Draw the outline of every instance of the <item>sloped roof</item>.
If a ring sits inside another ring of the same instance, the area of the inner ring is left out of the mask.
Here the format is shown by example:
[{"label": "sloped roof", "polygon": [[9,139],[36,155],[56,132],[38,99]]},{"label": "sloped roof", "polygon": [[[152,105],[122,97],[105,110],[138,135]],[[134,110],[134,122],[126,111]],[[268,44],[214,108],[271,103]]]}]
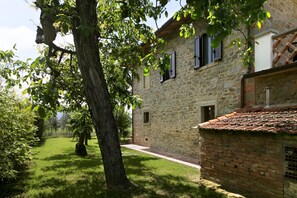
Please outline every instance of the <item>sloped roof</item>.
[{"label": "sloped roof", "polygon": [[199,128],[202,129],[222,131],[225,130],[233,131],[252,132],[277,133],[297,134],[297,107],[289,107],[291,108],[273,109],[259,109],[254,111],[244,112],[245,111],[239,112],[235,112],[209,121],[204,123],[199,124]]},{"label": "sloped roof", "polygon": [[161,38],[165,36],[170,35],[174,32],[178,30],[184,24],[188,24],[193,21],[189,16],[187,17],[180,17],[182,18],[178,21],[174,19],[172,17],[162,25],[159,29],[155,31],[156,36],[160,38],[161,36]]},{"label": "sloped roof", "polygon": [[[167,36],[171,35],[175,32],[179,30],[180,27],[184,24],[188,24],[192,22],[194,22],[193,21],[190,16],[184,17],[182,16],[179,21],[176,20],[172,17],[167,21],[158,29],[155,31],[155,35],[159,38],[163,38]],[[142,44],[143,48],[146,49],[150,47],[150,43],[146,43]]]}]

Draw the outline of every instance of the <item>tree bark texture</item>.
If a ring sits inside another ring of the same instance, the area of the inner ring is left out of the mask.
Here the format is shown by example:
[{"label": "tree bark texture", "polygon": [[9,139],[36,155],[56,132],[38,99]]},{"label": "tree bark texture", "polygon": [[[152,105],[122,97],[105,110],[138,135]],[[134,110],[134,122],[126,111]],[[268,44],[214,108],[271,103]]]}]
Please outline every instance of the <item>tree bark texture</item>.
[{"label": "tree bark texture", "polygon": [[88,105],[90,109],[93,122],[95,127],[103,162],[107,187],[110,188],[128,188],[131,184],[127,178],[122,160],[121,150],[116,126],[112,111],[111,103],[100,59],[99,53],[98,38],[99,34],[97,26],[96,0],[76,0],[76,5],[77,17],[73,21],[73,33],[79,67],[83,78],[84,87]]}]

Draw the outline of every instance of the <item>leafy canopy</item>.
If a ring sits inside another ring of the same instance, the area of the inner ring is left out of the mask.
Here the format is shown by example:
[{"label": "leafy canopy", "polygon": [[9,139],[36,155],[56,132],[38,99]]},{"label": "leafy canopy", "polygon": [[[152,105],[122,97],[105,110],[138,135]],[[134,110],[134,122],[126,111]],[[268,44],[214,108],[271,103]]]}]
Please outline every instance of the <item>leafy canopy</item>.
[{"label": "leafy canopy", "polygon": [[[100,57],[112,102],[113,108],[117,105],[134,107],[140,103],[140,99],[132,94],[132,76],[138,79],[137,66],[146,64],[146,68],[152,66],[157,67],[156,60],[153,54],[156,52],[158,45],[163,42],[155,36],[152,29],[145,24],[146,18],[148,16],[156,18],[160,13],[164,11],[161,6],[155,6],[149,1],[124,1],[111,0],[107,1],[98,1],[97,10],[99,39],[98,41],[100,53]],[[48,57],[50,49],[46,45],[40,52],[40,56],[31,62],[17,62],[12,59],[13,55],[13,50],[10,59],[6,61],[7,68],[0,74],[6,79],[9,87],[16,85],[22,85],[23,82],[28,82],[29,87],[24,91],[29,94],[30,98],[33,103],[33,108],[39,113],[41,117],[45,117],[47,112],[53,112],[47,116],[55,115],[57,111],[76,111],[86,104],[85,92],[82,81],[82,77],[78,67],[77,59],[75,54],[70,54],[64,51],[59,51],[55,52],[54,56]],[[71,0],[60,1],[54,0],[36,0],[36,5],[43,8],[43,16],[55,15],[51,17],[54,26],[59,33],[63,35],[71,34],[72,19],[77,15],[75,8],[75,2]],[[142,43],[150,43],[150,48],[146,52],[143,48]],[[75,47],[70,44],[64,48],[75,52]],[[83,31],[86,35],[90,31],[88,27],[78,26],[85,31]],[[14,75],[18,77],[15,80],[10,77]],[[25,75],[20,76],[21,72]]]},{"label": "leafy canopy", "polygon": [[[238,31],[242,34],[243,38],[236,38],[232,44],[236,45],[240,48],[244,49],[242,53],[244,65],[248,66],[253,63],[253,59],[251,55],[253,51],[254,39],[250,33],[251,29],[255,27],[260,28],[265,19],[270,18],[270,13],[264,9],[264,4],[266,0],[204,0],[187,0],[187,5],[174,15],[175,20],[181,20],[181,17],[186,17],[190,16],[194,20],[200,20],[202,19],[206,21],[206,30],[207,34],[216,36],[212,42],[213,47],[218,46],[222,40],[232,33],[232,31]],[[180,34],[182,36],[187,37],[194,34],[195,30],[193,26],[186,24],[182,26]]]},{"label": "leafy canopy", "polygon": [[[131,90],[132,76],[138,79],[137,66],[143,65],[147,74],[150,68],[160,68],[164,71],[168,65],[168,57],[162,52],[159,59],[154,56],[159,46],[165,43],[162,39],[156,38],[152,29],[145,23],[148,16],[157,19],[163,13],[167,14],[165,7],[169,0],[160,0],[155,4],[147,0],[142,1],[128,0],[99,0],[97,7],[98,24],[100,59],[102,63],[113,106],[119,104],[123,106],[134,106],[141,103],[137,96],[133,96]],[[1,51],[3,69],[0,74],[6,79],[7,85],[11,87],[17,85],[21,87],[24,82],[28,83],[29,87],[26,91],[30,96],[34,108],[42,117],[46,117],[46,112],[67,111],[74,111],[86,104],[82,79],[75,54],[68,54],[61,51],[56,52],[54,56],[48,58],[49,50],[45,45],[38,58],[31,62],[13,61],[13,51]],[[253,39],[246,29],[261,25],[270,15],[263,7],[265,0],[193,0],[187,0],[187,5],[174,15],[175,20],[179,20],[183,17],[190,17],[194,20],[205,20],[207,25],[206,29],[208,34],[216,36],[212,43],[214,47],[223,39],[233,31],[240,31],[245,39],[237,39],[233,42],[240,47],[244,47],[243,60],[246,66],[252,63],[251,55],[253,47]],[[58,33],[64,35],[71,34],[72,20],[77,14],[75,8],[75,1],[71,0],[60,1],[56,0],[36,0],[36,5],[43,8],[44,16],[52,15],[52,22]],[[193,26],[184,24],[181,29],[180,35],[187,37],[194,34],[195,30]],[[70,44],[64,48],[75,52],[75,47]],[[90,31],[87,27],[79,26],[86,34]],[[141,45],[146,42],[146,46]]]}]

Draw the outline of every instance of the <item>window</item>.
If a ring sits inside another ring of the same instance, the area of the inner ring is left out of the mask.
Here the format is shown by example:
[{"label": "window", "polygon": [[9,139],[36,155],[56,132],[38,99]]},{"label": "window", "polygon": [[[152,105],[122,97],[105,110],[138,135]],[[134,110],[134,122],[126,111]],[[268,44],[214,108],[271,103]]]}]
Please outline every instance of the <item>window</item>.
[{"label": "window", "polygon": [[195,38],[194,43],[194,68],[198,68],[208,64],[212,62],[217,61],[222,59],[222,45],[220,44],[217,48],[213,49],[211,46],[211,43],[213,39],[213,37],[209,37],[205,34],[202,35],[202,36]]},{"label": "window", "polygon": [[150,121],[149,112],[144,112],[143,115],[143,122],[144,124],[148,124]]},{"label": "window", "polygon": [[163,82],[169,79],[174,78],[175,78],[176,74],[176,55],[175,51],[173,52],[172,52],[168,55],[170,55],[170,69],[163,72],[165,73],[162,75],[161,73],[160,78],[160,82]]},{"label": "window", "polygon": [[143,75],[143,88],[145,89],[149,89],[150,87],[150,74],[145,74],[147,75]]},{"label": "window", "polygon": [[209,106],[205,106],[201,107],[201,120],[202,122],[206,122],[207,121],[215,118],[215,106],[213,105]]},{"label": "window", "polygon": [[297,147],[285,147],[285,177],[295,180],[297,180]]}]

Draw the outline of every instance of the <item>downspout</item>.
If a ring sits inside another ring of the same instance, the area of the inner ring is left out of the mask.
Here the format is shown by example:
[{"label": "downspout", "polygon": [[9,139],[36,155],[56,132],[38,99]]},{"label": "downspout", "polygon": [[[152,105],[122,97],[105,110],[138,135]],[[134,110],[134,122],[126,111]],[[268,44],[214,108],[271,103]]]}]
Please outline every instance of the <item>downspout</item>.
[{"label": "downspout", "polygon": [[[132,107],[132,144],[134,144],[134,111]],[[132,75],[132,95],[134,95],[134,75]]]},{"label": "downspout", "polygon": [[241,106],[240,106],[242,110],[244,108],[245,104],[244,105],[245,101],[245,89],[244,91],[245,87],[245,75],[243,75],[241,79],[241,96],[240,94],[241,98],[240,96],[241,102]]}]

